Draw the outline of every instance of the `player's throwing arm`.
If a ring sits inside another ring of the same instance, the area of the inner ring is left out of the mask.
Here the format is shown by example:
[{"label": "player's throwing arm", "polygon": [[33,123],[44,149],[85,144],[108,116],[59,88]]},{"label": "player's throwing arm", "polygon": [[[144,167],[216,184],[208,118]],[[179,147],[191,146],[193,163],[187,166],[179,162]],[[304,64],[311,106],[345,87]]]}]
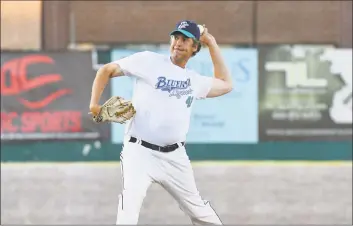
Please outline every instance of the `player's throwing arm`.
[{"label": "player's throwing arm", "polygon": [[214,78],[216,78],[213,82],[212,88],[211,89],[207,96],[208,97],[215,97],[223,95],[228,93],[233,90],[233,86],[231,76],[231,75],[227,67],[221,54],[221,51],[214,37],[209,33],[208,32],[208,28],[207,28],[203,25],[204,26],[204,30],[202,35],[200,39],[200,42],[208,47],[214,68]]}]

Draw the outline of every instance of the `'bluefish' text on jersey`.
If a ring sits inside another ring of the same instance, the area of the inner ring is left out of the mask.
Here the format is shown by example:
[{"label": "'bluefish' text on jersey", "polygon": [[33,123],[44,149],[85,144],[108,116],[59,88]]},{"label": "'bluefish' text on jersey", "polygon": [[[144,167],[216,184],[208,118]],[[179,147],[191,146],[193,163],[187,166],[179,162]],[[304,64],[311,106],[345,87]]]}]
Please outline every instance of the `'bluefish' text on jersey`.
[{"label": "'bluefish' text on jersey", "polygon": [[166,91],[170,93],[169,97],[175,96],[179,99],[184,95],[188,95],[192,94],[191,84],[190,79],[185,80],[187,81],[168,79],[165,77],[157,77],[158,81],[156,84],[156,89],[161,89],[162,91]]}]

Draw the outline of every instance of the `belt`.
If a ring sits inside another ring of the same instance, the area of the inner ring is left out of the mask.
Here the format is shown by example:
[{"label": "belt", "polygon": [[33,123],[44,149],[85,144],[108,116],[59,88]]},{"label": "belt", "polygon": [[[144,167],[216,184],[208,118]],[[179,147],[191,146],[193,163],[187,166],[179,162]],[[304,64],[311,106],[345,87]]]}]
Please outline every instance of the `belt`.
[{"label": "belt", "polygon": [[[164,146],[160,146],[141,140],[141,145],[145,147],[156,151],[163,152],[171,152],[179,148],[179,145],[177,143],[170,145]],[[129,142],[135,143],[137,142],[137,138],[131,136]],[[181,142],[182,145],[186,144],[184,143],[186,142]]]}]

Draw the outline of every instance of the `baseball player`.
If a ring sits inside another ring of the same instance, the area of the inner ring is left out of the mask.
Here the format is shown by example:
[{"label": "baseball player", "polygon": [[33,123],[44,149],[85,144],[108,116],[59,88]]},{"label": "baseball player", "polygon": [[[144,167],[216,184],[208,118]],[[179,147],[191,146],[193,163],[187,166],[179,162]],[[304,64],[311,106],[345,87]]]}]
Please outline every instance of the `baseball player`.
[{"label": "baseball player", "polygon": [[[141,207],[147,191],[151,183],[158,183],[177,201],[182,211],[189,216],[193,224],[207,224],[222,225],[221,220],[208,201],[202,199],[196,185],[191,164],[185,148],[185,141],[189,126],[191,111],[195,100],[223,96],[232,90],[231,76],[221,55],[220,49],[214,37],[209,33],[207,28],[201,27],[193,21],[185,20],[178,23],[175,29],[170,34],[170,55],[164,55],[148,51],[139,52],[119,60],[107,64],[99,69],[93,82],[90,106],[90,112],[96,116],[100,111],[101,107],[98,103],[105,86],[111,78],[121,76],[131,76],[135,78],[132,100],[136,113],[132,119],[126,124],[125,135],[120,159],[122,176],[122,191],[119,197],[118,211],[116,224],[137,224]],[[203,76],[192,70],[186,68],[187,61],[198,53],[202,44],[207,46],[214,66],[214,76]]]}]

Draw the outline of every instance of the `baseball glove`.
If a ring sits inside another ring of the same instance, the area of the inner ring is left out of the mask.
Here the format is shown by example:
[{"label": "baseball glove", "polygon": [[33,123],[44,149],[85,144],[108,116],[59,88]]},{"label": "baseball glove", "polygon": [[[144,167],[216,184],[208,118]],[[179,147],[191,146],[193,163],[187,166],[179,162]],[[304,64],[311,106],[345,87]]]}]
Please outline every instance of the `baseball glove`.
[{"label": "baseball glove", "polygon": [[92,117],[93,121],[97,123],[108,122],[114,122],[122,124],[126,123],[126,121],[130,120],[135,114],[136,112],[134,106],[133,106],[131,101],[125,100],[124,98],[117,96],[113,96],[104,103],[101,107],[100,112]]}]

